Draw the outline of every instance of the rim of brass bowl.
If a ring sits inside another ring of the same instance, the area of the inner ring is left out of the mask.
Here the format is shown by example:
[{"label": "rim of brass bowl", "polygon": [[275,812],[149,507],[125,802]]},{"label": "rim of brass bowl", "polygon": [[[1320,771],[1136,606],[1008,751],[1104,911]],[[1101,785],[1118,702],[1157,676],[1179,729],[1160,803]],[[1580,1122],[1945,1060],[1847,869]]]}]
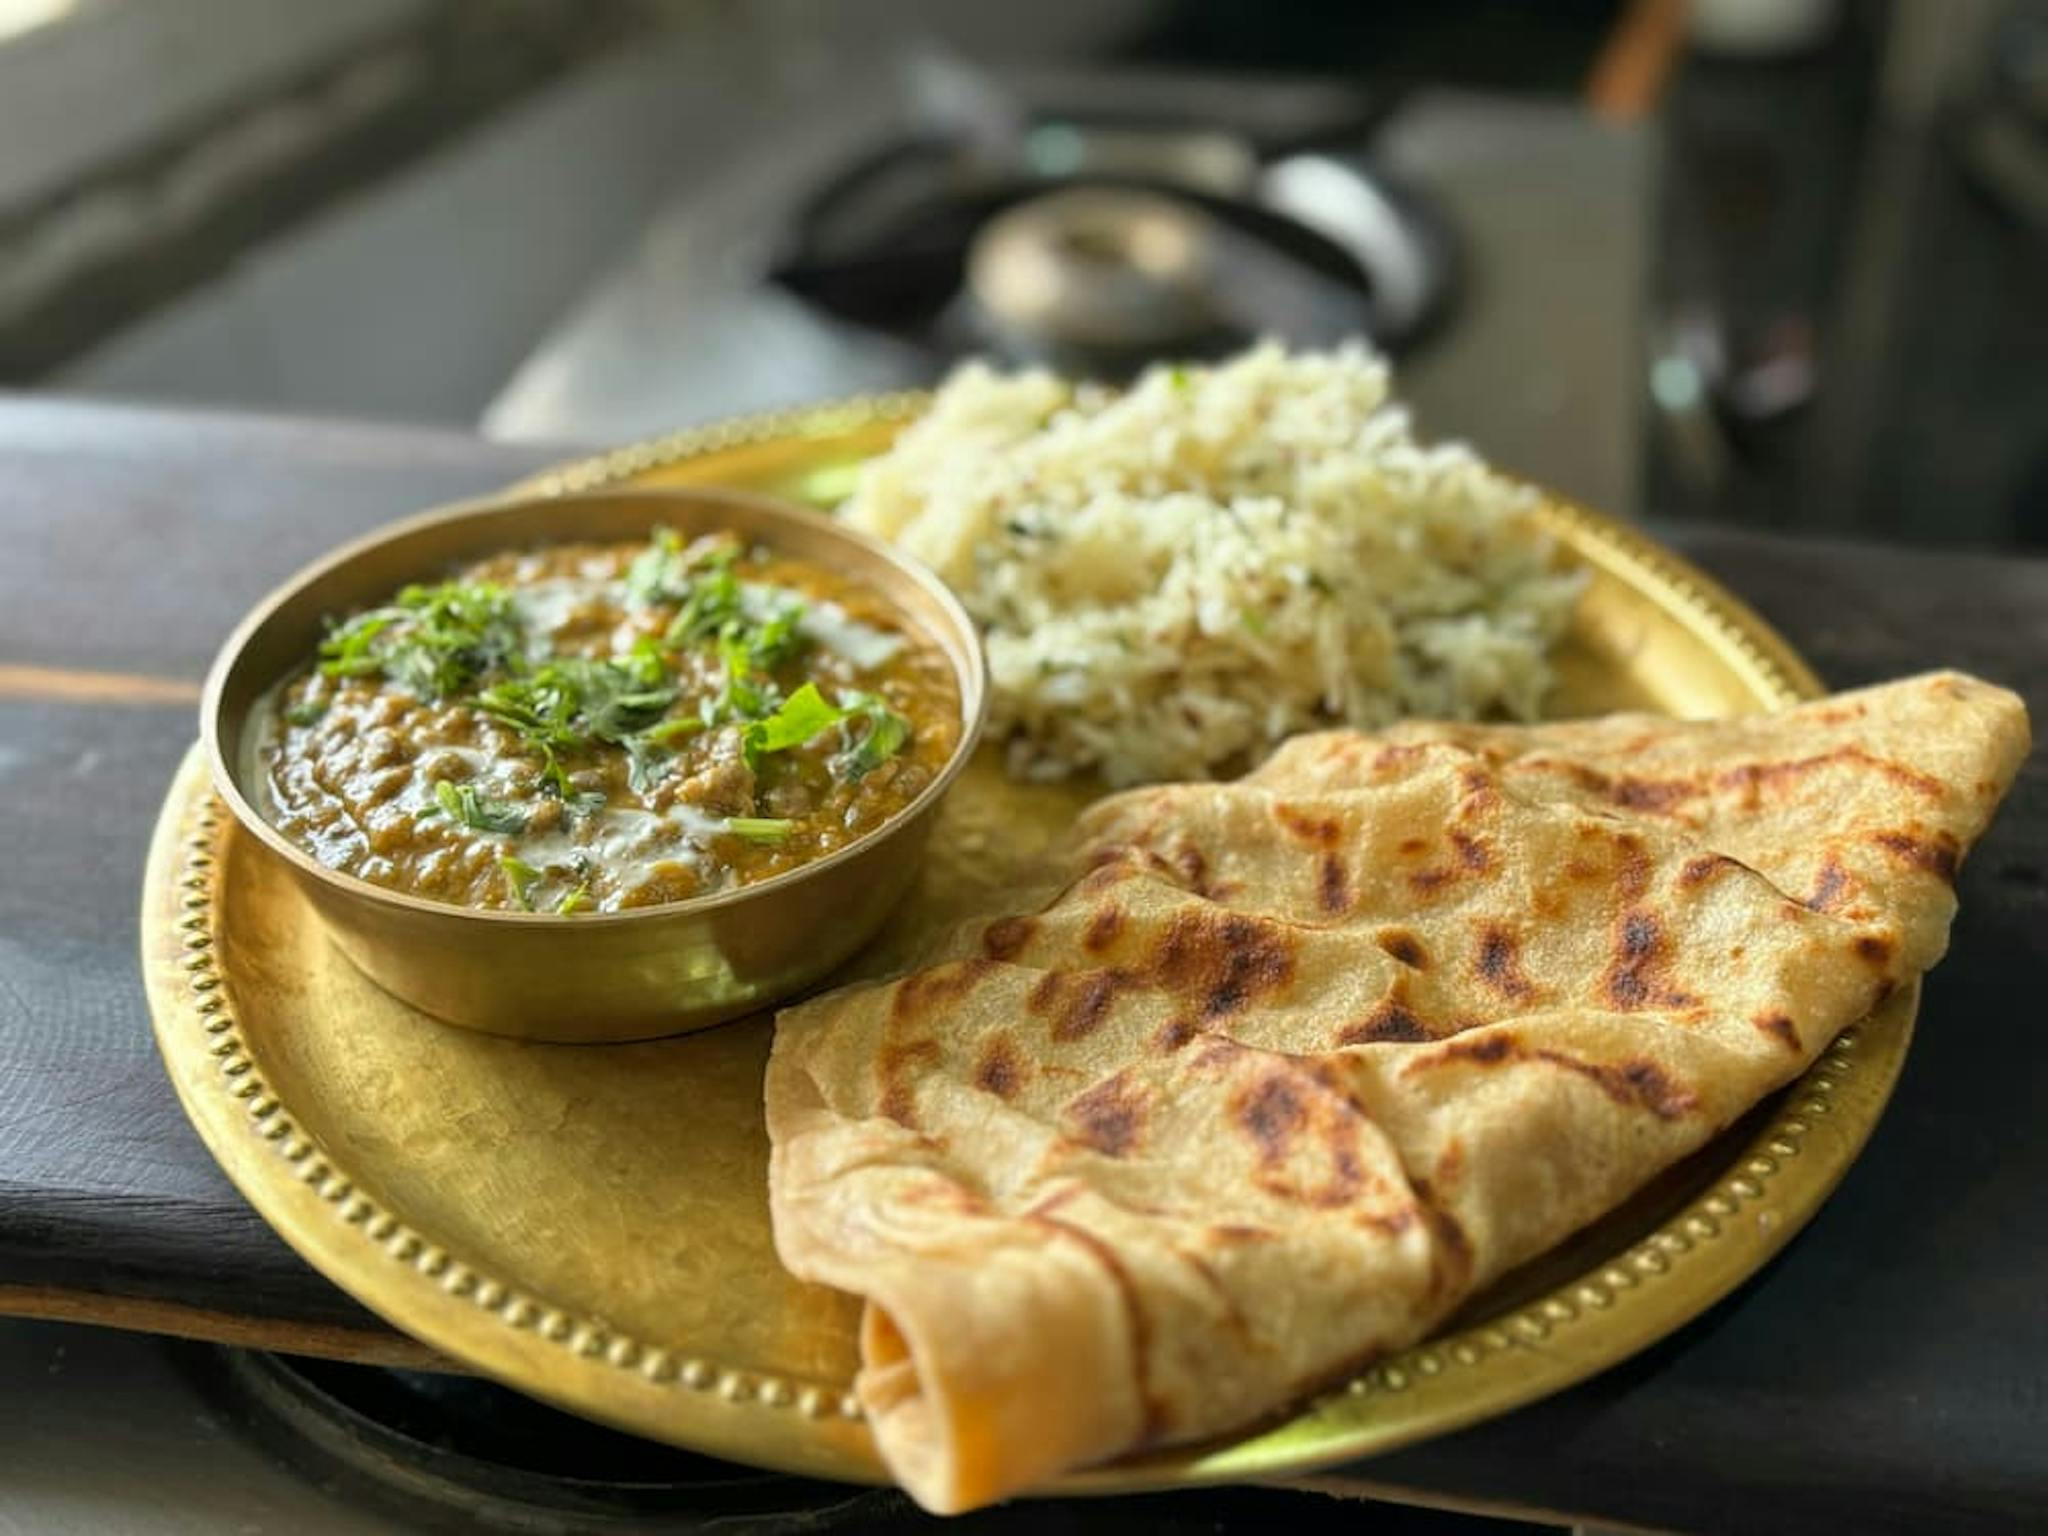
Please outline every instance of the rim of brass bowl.
[{"label": "rim of brass bowl", "polygon": [[[988,709],[985,663],[975,625],[937,576],[882,542],[820,513],[758,494],[713,487],[621,488],[564,495],[503,495],[451,504],[399,520],[332,552],[290,576],[252,609],[225,641],[209,672],[201,702],[201,737],[215,790],[245,833],[290,870],[342,951],[380,986],[447,1023],[530,1039],[587,1042],[645,1039],[697,1029],[768,1006],[820,977],[866,941],[911,883],[933,815],[977,746]],[[951,755],[922,793],[881,825],[831,854],[755,883],[659,907],[568,915],[470,908],[384,887],[324,865],[262,817],[248,788],[255,710],[281,681],[311,661],[327,620],[468,560],[529,545],[642,537],[662,523],[687,533],[731,529],[795,557],[846,571],[879,594],[949,659],[957,687],[961,734]],[[759,921],[857,863],[861,902],[831,905],[832,921],[783,938],[781,963],[770,964],[777,937]],[[542,954],[603,969],[597,998],[546,985],[549,972],[525,962],[526,987],[510,988],[490,966]],[[745,928],[753,980],[737,976],[704,941],[714,919],[731,935],[739,912],[755,920]],[[709,961],[698,995],[657,957],[663,936],[696,940],[699,960]],[[552,954],[567,945],[582,955]]]}]

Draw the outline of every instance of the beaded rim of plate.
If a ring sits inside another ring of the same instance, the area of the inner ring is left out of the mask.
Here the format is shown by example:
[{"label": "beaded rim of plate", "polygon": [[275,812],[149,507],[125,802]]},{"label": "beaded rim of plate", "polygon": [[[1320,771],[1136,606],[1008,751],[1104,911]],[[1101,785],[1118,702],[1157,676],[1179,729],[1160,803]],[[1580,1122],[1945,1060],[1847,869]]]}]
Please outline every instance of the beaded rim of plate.
[{"label": "beaded rim of plate", "polygon": [[[1409,1433],[1371,1434],[1370,1403],[1464,1375],[1499,1357],[1542,1355],[1600,1318],[1618,1319],[1695,1266],[1748,1216],[1768,1233],[1758,1265],[1810,1217],[1855,1155],[1889,1094],[1910,1037],[1912,1000],[1903,998],[1904,1034],[1878,1063],[1864,1047],[1865,1024],[1846,1030],[1784,1094],[1783,1102],[1712,1183],[1649,1235],[1590,1270],[1515,1308],[1395,1353],[1315,1398],[1287,1423],[1229,1443],[1190,1447],[1075,1475],[1062,1486],[1101,1489],[1213,1480],[1321,1465],[1438,1433],[1559,1389],[1615,1362],[1713,1304],[1756,1266],[1745,1266],[1697,1291],[1681,1314],[1664,1307],[1608,1348],[1586,1340],[1587,1353],[1508,1392],[1491,1394],[1468,1413],[1440,1413]],[[765,1372],[648,1342],[530,1293],[443,1248],[355,1185],[340,1160],[298,1121],[264,1078],[234,1016],[220,955],[219,849],[233,822],[203,780],[179,813],[175,903],[185,1025],[198,1031],[216,1090],[243,1109],[243,1124],[331,1214],[331,1220],[448,1298],[466,1300],[510,1329],[554,1345],[578,1365],[632,1373],[646,1383],[812,1419],[861,1419],[861,1407],[849,1384]],[[1631,578],[1707,627],[1774,703],[1788,705],[1823,691],[1796,654],[1733,597],[1646,538],[1592,511],[1546,493],[1536,512],[1541,524],[1630,568]],[[906,392],[720,422],[561,466],[521,483],[528,493],[561,494],[615,485],[722,450],[793,438],[823,439],[915,416],[930,397]],[[1846,1090],[1876,1101],[1826,1176],[1785,1195],[1784,1183],[1818,1124],[1835,1112]],[[1322,1433],[1293,1455],[1282,1441],[1312,1420]]]}]

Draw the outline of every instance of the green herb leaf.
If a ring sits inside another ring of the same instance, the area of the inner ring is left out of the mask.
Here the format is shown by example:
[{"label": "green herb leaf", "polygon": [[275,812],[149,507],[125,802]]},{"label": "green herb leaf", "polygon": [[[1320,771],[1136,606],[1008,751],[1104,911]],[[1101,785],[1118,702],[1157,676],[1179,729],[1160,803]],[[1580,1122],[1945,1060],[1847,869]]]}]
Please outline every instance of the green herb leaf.
[{"label": "green herb leaf", "polygon": [[569,915],[590,905],[589,893],[589,883],[587,879],[573,889],[565,893],[559,900],[554,909],[555,915]]},{"label": "green herb leaf", "polygon": [[384,664],[376,643],[384,632],[404,617],[403,612],[392,607],[362,613],[331,629],[320,649],[323,674],[332,677],[351,677],[381,674]]},{"label": "green herb leaf", "polygon": [[742,553],[740,543],[729,535],[699,539],[686,546],[673,529],[656,528],[649,548],[633,561],[627,576],[628,595],[645,607],[660,603],[689,604],[708,576],[720,588],[731,580],[729,569]]},{"label": "green herb leaf", "polygon": [[649,793],[660,783],[676,754],[671,750],[675,743],[706,730],[706,724],[700,717],[678,716],[660,722],[624,740],[623,744],[628,758],[628,782],[633,791],[643,795]]},{"label": "green herb leaf", "polygon": [[627,739],[624,745],[628,760],[628,783],[634,793],[646,795],[659,785],[674,755],[647,733]]},{"label": "green herb leaf", "polygon": [[541,872],[523,861],[511,855],[504,855],[497,859],[497,865],[506,878],[516,903],[522,910],[532,911],[531,891],[542,877]]},{"label": "green herb leaf", "polygon": [[600,659],[565,657],[545,663],[529,676],[507,680],[477,695],[476,707],[514,732],[543,755],[542,787],[566,801],[576,798],[561,756],[585,751],[594,740],[622,744],[657,719],[676,699],[674,686],[648,686],[666,678],[666,665],[651,645],[620,658]]},{"label": "green herb leaf", "polygon": [[449,582],[433,586],[412,585],[402,589],[393,605],[368,611],[334,628],[321,647],[322,672],[331,677],[381,676],[400,683],[425,700],[458,693],[491,674],[518,670],[525,638],[514,607],[503,589],[488,583]]},{"label": "green herb leaf", "polygon": [[847,717],[849,711],[829,704],[813,683],[806,682],[771,715],[748,724],[741,734],[742,750],[749,768],[757,770],[767,755],[800,746]]},{"label": "green herb leaf", "polygon": [[627,653],[613,659],[613,663],[638,688],[651,689],[663,686],[669,681],[669,671],[666,658],[660,643],[650,636],[643,635],[637,639]]},{"label": "green herb leaf", "polygon": [[436,784],[434,793],[439,810],[459,823],[476,830],[498,834],[516,834],[525,830],[528,819],[526,813],[515,806],[487,797],[471,784],[459,784],[443,779]]},{"label": "green herb leaf", "polygon": [[701,540],[684,549],[670,532],[666,544],[659,542],[637,561],[629,578],[629,589],[642,604],[669,603],[679,605],[664,637],[670,646],[678,647],[698,642],[718,632],[723,624],[743,617],[741,588],[732,568],[742,552],[737,539]]},{"label": "green herb leaf", "polygon": [[628,570],[627,585],[629,595],[635,602],[646,605],[662,600],[673,567],[681,555],[683,547],[681,539],[673,529],[661,525],[653,530],[649,547],[633,560]]},{"label": "green herb leaf", "polygon": [[794,825],[793,820],[776,818],[738,817],[727,819],[724,829],[728,832],[749,841],[761,843],[776,843],[787,837]]},{"label": "green herb leaf", "polygon": [[769,715],[777,708],[778,698],[771,682],[767,687],[756,681],[754,654],[742,624],[733,620],[721,628],[718,639],[718,652],[727,682],[723,692],[707,704],[706,724],[732,719],[753,720]]},{"label": "green herb leaf", "polygon": [[324,717],[330,706],[326,700],[308,699],[293,704],[283,711],[283,717],[287,723],[297,726],[311,726]]},{"label": "green herb leaf", "polygon": [[802,601],[792,600],[756,629],[748,638],[752,664],[758,671],[771,672],[796,655],[804,646],[807,638],[798,628],[806,610]]},{"label": "green herb leaf", "polygon": [[669,746],[677,741],[702,732],[706,728],[702,719],[680,716],[659,723],[642,732],[639,739],[657,746]]},{"label": "green herb leaf", "polygon": [[854,743],[832,759],[829,766],[838,777],[849,783],[857,782],[901,751],[910,741],[911,727],[908,719],[892,710],[879,696],[867,693],[842,694],[847,703],[846,716],[864,720],[868,727]]}]

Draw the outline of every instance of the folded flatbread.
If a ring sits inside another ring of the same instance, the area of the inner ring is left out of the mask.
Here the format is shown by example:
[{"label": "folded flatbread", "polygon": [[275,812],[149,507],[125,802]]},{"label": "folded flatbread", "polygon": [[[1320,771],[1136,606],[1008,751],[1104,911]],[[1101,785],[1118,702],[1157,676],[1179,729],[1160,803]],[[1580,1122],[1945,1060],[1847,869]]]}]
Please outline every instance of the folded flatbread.
[{"label": "folded flatbread", "polygon": [[948,932],[900,979],[851,987],[781,1014],[766,1086],[775,1242],[792,1272],[864,1297],[859,1394],[888,1467],[925,1507],[950,1513],[997,1499],[1079,1464],[1239,1426],[1438,1326],[1473,1291],[1597,1217],[1806,1068],[1837,1033],[1941,957],[1960,858],[1984,828],[2028,749],[2026,712],[2014,694],[1957,674],[1936,674],[1755,718],[1698,724],[1635,716],[1528,728],[1419,725],[1298,737],[1240,782],[1148,788],[1106,799],[1082,816],[1041,896]]}]

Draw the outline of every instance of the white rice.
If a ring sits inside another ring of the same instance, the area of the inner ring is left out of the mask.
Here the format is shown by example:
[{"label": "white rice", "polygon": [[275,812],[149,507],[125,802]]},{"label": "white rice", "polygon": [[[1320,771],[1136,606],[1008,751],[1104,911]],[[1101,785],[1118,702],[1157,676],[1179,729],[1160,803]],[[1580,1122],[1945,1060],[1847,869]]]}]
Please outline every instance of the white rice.
[{"label": "white rice", "polygon": [[1290,733],[1341,723],[1377,727],[1402,716],[1535,718],[1554,676],[1548,659],[1583,580],[1552,569],[1550,548],[1524,514],[1531,495],[1493,472],[1463,445],[1418,445],[1382,360],[1358,348],[1294,356],[1267,344],[1215,368],[1154,368],[1123,394],[1070,384],[1042,371],[1004,377],[977,363],[959,369],[890,453],[868,465],[844,513],[937,569],[986,631],[995,739],[1007,741],[1012,772],[1045,780],[1092,769],[1114,784],[1208,776],[1242,769]]}]

